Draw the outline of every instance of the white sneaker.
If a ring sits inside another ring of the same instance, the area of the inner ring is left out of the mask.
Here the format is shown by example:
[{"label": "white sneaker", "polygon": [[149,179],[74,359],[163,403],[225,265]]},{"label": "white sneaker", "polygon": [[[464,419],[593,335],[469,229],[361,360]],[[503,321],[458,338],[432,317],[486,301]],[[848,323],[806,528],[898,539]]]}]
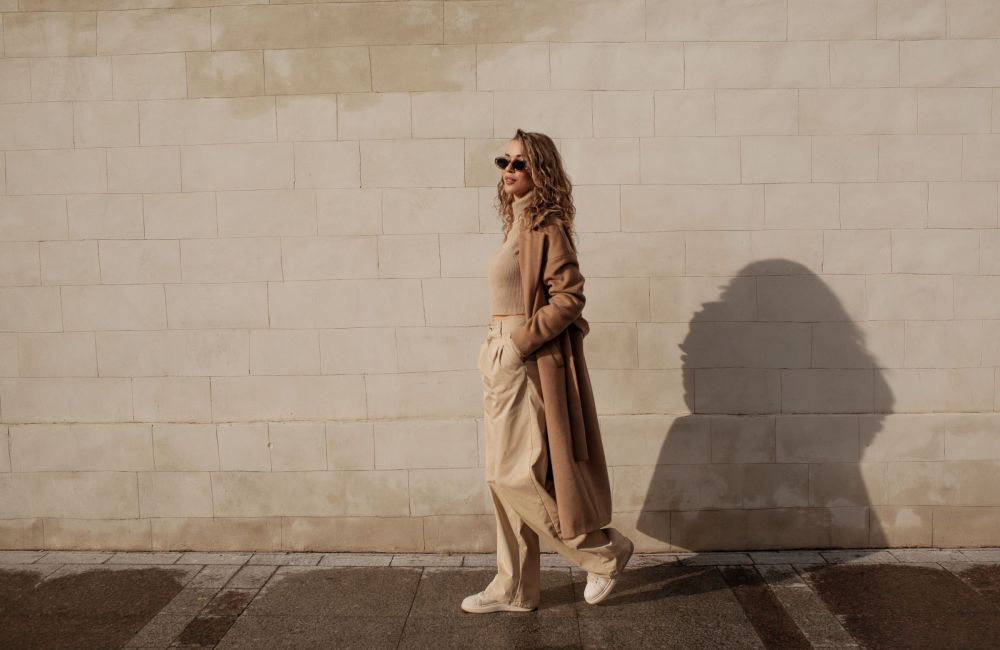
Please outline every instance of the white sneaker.
[{"label": "white sneaker", "polygon": [[588,573],[587,584],[585,588],[584,595],[586,602],[590,604],[596,604],[602,601],[610,594],[617,582],[617,578],[624,569],[631,557],[634,549],[634,546],[631,540],[627,540],[629,544],[628,552],[623,563],[620,572],[613,577]]},{"label": "white sneaker", "polygon": [[495,600],[483,591],[479,593],[466,597],[462,602],[461,607],[464,611],[472,613],[485,613],[503,611],[526,612],[531,611],[536,608],[527,608]]}]

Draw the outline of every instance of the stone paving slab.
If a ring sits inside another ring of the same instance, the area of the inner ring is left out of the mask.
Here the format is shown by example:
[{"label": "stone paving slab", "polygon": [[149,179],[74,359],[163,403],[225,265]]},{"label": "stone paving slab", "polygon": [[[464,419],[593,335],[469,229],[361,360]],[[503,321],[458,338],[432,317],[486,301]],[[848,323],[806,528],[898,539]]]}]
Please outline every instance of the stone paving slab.
[{"label": "stone paving slab", "polygon": [[920,548],[635,554],[610,597],[595,607],[582,600],[587,573],[556,554],[543,555],[541,604],[532,612],[473,615],[459,608],[462,598],[482,590],[495,574],[495,554],[263,553],[28,551],[0,551],[0,647],[23,647],[25,638],[33,639],[30,646],[60,650],[73,647],[182,648],[412,648],[607,647],[640,648],[799,647],[850,648],[939,647],[986,648],[1000,632],[1000,549],[952,549]]}]

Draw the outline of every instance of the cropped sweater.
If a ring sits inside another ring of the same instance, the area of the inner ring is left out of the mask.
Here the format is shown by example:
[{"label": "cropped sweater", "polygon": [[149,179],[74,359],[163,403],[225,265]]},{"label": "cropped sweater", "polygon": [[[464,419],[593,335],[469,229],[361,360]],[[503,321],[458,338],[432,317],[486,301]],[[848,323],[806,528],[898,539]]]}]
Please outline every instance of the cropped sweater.
[{"label": "cropped sweater", "polygon": [[512,207],[515,220],[504,241],[490,260],[489,271],[491,314],[498,315],[518,314],[524,312],[519,263],[515,253],[518,249],[518,229],[524,217],[525,210],[533,198],[533,193],[530,189],[523,197],[513,199]]}]

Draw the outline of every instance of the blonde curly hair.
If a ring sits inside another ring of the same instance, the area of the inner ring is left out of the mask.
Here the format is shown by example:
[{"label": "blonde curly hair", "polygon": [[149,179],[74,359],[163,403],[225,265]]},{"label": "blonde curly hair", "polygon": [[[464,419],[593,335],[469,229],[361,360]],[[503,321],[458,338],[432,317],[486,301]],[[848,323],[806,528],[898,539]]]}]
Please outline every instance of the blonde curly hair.
[{"label": "blonde curly hair", "polygon": [[[573,239],[576,234],[574,225],[575,211],[572,198],[572,184],[563,167],[561,157],[552,139],[543,133],[522,131],[519,127],[511,140],[520,140],[524,157],[528,163],[527,171],[534,185],[532,203],[525,208],[527,227],[533,228],[549,221],[561,224],[574,249],[576,245]],[[513,205],[514,197],[505,190],[502,176],[497,185],[497,199],[498,217],[501,221],[505,240],[514,223]]]}]

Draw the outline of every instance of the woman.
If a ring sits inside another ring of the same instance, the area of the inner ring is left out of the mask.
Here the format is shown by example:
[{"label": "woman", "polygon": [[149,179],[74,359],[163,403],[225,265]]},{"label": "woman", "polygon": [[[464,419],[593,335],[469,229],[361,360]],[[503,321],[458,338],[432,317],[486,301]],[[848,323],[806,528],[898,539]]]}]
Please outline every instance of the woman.
[{"label": "woman", "polygon": [[583,352],[583,339],[590,327],[581,314],[584,305],[583,284],[572,239],[574,214],[569,181],[553,141],[544,134],[518,131],[496,163],[502,171],[498,197],[505,240],[489,263],[492,318],[477,361],[483,382],[486,432],[485,474],[497,519],[497,574],[484,591],[465,598],[461,605],[466,612],[527,611],[537,608],[540,597],[540,535],[558,552],[588,572],[585,600],[594,605],[607,597],[632,554],[633,543],[614,528],[603,528],[612,519],[610,486],[591,385]]}]

